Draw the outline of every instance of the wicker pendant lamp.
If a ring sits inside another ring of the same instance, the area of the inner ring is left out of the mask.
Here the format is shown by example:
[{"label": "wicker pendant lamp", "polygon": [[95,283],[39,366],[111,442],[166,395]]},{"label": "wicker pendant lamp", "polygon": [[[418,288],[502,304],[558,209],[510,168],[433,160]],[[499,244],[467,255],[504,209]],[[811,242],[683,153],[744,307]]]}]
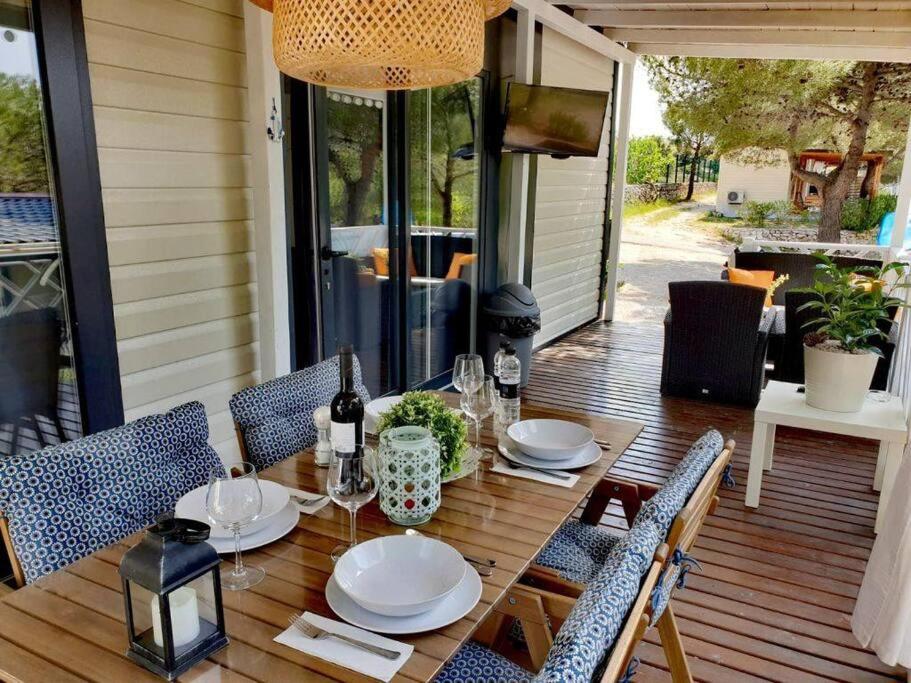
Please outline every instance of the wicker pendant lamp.
[{"label": "wicker pendant lamp", "polygon": [[494,4],[486,0],[274,0],[273,48],[276,65],[284,74],[316,84],[386,90],[413,89],[457,83],[472,77],[481,70],[483,60],[485,4]]}]

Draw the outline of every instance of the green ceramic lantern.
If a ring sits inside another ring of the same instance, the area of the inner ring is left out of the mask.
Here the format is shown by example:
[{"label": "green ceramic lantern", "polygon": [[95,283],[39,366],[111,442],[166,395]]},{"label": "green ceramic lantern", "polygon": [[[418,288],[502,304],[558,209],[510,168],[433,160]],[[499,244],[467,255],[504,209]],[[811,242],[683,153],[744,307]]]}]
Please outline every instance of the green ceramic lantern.
[{"label": "green ceramic lantern", "polygon": [[440,471],[440,446],[427,428],[414,426],[406,426],[386,430],[380,435],[379,457],[381,477],[380,492],[380,508],[396,524],[412,526],[422,524],[429,521],[440,505],[441,492]]}]

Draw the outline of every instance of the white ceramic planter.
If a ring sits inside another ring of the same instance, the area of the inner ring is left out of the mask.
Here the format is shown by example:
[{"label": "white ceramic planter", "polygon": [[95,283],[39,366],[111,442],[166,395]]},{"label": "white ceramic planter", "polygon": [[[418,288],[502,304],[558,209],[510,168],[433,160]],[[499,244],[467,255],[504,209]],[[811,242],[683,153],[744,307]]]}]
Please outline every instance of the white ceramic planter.
[{"label": "white ceramic planter", "polygon": [[861,411],[875,372],[878,356],[872,353],[852,354],[831,352],[804,345],[806,398],[807,404],[818,409],[847,413]]}]

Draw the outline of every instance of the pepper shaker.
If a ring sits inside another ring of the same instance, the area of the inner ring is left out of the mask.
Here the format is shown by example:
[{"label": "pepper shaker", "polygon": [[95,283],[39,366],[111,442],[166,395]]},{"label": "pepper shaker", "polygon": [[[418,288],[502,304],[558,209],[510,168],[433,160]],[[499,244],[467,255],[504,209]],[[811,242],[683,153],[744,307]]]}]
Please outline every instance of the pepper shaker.
[{"label": "pepper shaker", "polygon": [[314,424],[317,430],[317,441],[315,447],[315,462],[317,466],[324,467],[329,467],[332,449],[329,433],[331,422],[331,412],[329,406],[320,406],[314,411],[313,416]]}]

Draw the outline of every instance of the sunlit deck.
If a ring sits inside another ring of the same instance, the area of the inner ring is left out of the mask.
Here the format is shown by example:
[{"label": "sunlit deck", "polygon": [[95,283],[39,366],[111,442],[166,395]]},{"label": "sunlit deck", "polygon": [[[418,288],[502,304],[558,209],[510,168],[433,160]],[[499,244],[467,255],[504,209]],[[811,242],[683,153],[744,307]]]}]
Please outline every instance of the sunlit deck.
[{"label": "sunlit deck", "polygon": [[[759,508],[755,512],[743,506],[753,418],[752,410],[660,396],[662,329],[656,326],[594,323],[537,353],[526,401],[642,420],[647,427],[611,471],[616,475],[660,485],[692,441],[711,425],[738,442],[735,458],[736,489],[722,490],[720,507],[706,522],[693,553],[704,569],[689,576],[686,590],[675,593],[674,604],[694,678],[707,681],[861,681],[904,680],[903,674],[885,665],[858,645],[850,629],[850,618],[871,547],[878,494],[871,490],[877,448],[871,441],[779,428],[774,469],[766,474]],[[642,661],[636,681],[671,680],[653,629],[637,652]],[[624,530],[627,526],[619,506],[612,506],[601,524]]]}]

